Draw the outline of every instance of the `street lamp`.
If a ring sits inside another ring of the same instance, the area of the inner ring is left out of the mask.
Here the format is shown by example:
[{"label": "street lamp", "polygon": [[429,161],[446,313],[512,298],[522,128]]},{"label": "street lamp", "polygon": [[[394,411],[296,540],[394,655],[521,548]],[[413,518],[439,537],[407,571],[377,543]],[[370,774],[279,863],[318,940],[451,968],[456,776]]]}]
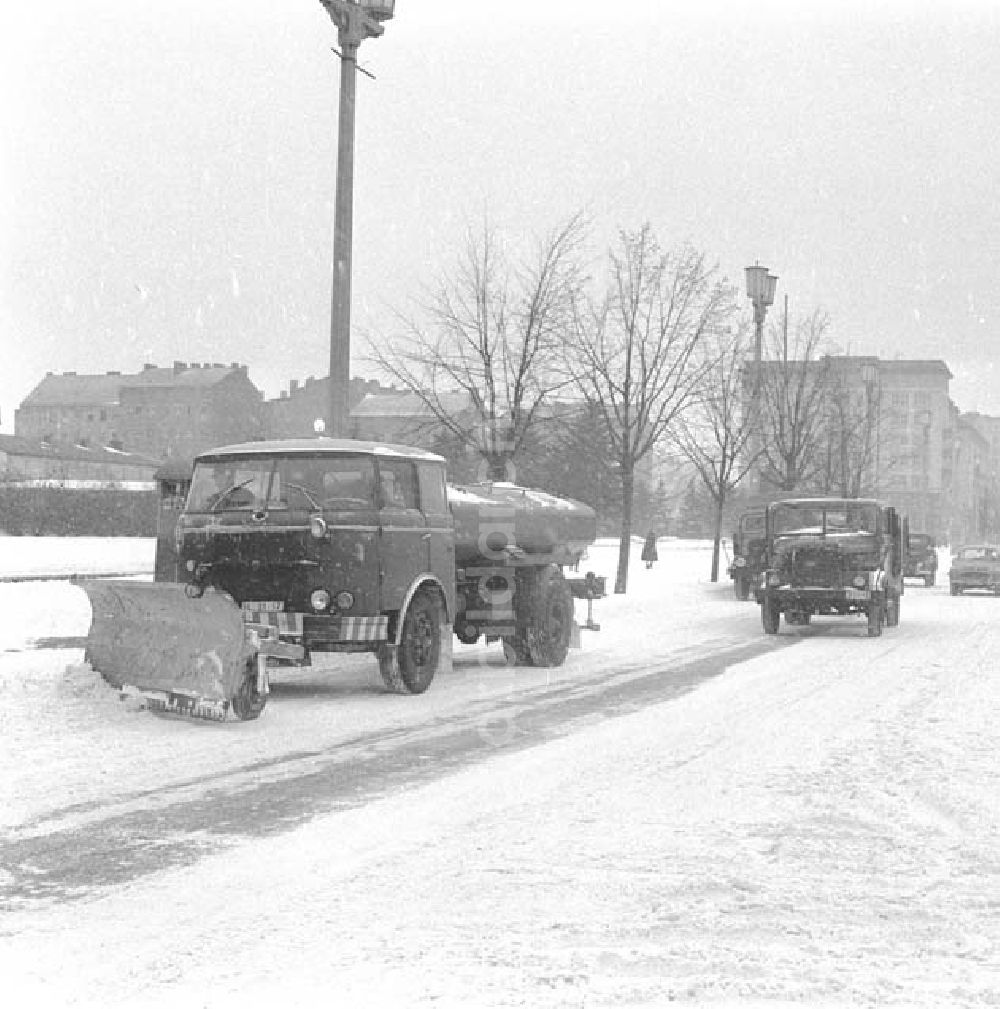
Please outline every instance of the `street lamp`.
[{"label": "street lamp", "polygon": [[384,30],[382,22],[393,17],[395,0],[319,0],[338,29],[341,63],[332,288],[329,390],[329,435],[346,437],[349,427],[350,324],[354,138],[357,50],[363,39],[381,36]]},{"label": "street lamp", "polygon": [[755,334],[755,352],[754,359],[759,372],[762,356],[762,348],[763,326],[767,308],[773,304],[778,277],[769,273],[768,268],[756,264],[745,268],[747,291],[747,295],[754,307]]}]

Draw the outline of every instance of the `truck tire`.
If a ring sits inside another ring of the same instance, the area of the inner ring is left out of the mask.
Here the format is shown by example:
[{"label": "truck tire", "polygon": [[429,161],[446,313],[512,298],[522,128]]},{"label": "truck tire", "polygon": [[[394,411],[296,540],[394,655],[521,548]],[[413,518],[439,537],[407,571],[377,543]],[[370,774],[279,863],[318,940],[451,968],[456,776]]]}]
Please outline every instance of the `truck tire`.
[{"label": "truck tire", "polygon": [[398,646],[383,645],[378,650],[379,667],[385,685],[395,693],[420,694],[428,689],[438,668],[441,652],[441,608],[437,595],[429,589],[420,589],[414,595],[404,616]]},{"label": "truck tire", "polygon": [[515,640],[522,636],[534,666],[551,667],[562,665],[568,652],[574,617],[574,603],[572,593],[561,571],[557,566],[550,565],[540,570],[531,570],[521,584],[522,598],[519,605],[515,604],[517,625]]},{"label": "truck tire", "polygon": [[258,688],[257,668],[255,659],[250,659],[247,664],[243,679],[237,692],[231,701],[231,709],[239,720],[252,720],[258,718],[264,709],[267,701],[267,695],[260,692]]},{"label": "truck tire", "polygon": [[514,636],[504,637],[502,642],[506,665],[514,666],[529,666],[533,664],[527,642],[523,635],[515,634]]},{"label": "truck tire", "polygon": [[778,633],[780,622],[780,611],[771,597],[765,595],[761,603],[761,617],[763,630],[766,634],[773,635]]},{"label": "truck tire", "polygon": [[925,587],[931,587],[935,585],[935,575],[936,574],[932,573],[924,576]]},{"label": "truck tire", "polygon": [[867,632],[869,637],[876,637],[882,634],[885,613],[884,612],[884,604],[882,600],[877,598],[870,601],[867,615],[868,619]]},{"label": "truck tire", "polygon": [[738,574],[734,580],[734,589],[736,597],[740,600],[748,600],[750,592],[750,583],[748,578]]},{"label": "truck tire", "polygon": [[891,596],[886,600],[885,623],[886,627],[893,628],[899,625],[900,619],[900,596]]}]

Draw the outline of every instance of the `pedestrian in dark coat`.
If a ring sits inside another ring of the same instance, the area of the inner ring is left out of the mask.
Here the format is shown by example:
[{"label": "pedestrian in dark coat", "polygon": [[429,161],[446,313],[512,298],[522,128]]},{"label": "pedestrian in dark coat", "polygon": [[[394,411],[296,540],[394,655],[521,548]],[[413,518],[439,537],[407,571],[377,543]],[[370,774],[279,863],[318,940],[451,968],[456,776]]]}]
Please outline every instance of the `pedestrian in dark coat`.
[{"label": "pedestrian in dark coat", "polygon": [[645,563],[647,569],[651,568],[653,564],[658,558],[656,546],[656,534],[651,529],[646,536],[641,554],[641,558]]}]

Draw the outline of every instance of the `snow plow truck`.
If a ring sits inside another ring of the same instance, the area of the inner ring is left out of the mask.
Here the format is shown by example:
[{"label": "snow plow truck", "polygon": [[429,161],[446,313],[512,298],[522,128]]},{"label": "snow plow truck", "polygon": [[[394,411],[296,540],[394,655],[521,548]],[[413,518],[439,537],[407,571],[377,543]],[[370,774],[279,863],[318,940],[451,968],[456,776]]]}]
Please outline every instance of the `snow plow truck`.
[{"label": "snow plow truck", "polygon": [[452,632],[464,643],[500,641],[508,663],[558,667],[579,638],[573,598],[588,599],[587,626],[594,629],[589,601],[604,595],[603,577],[567,577],[596,537],[596,512],[582,503],[507,483],[448,486],[444,458],[416,448],[343,439],[313,438],[245,443],[217,448],[197,456],[170,542],[159,542],[155,581],[89,580],[81,581],[93,608],[85,658],[114,687],[140,694],[152,708],[217,720],[256,718],[267,703],[269,664],[306,664],[319,652],[373,652],[386,688],[397,693],[422,694],[438,672],[450,670]]}]

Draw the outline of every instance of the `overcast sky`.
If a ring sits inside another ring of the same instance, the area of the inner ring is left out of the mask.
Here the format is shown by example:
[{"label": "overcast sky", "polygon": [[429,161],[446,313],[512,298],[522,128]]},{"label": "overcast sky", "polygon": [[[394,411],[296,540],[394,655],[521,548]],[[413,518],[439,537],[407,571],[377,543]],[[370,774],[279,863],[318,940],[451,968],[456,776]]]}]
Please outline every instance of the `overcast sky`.
[{"label": "overcast sky", "polygon": [[[945,360],[954,373],[951,395],[961,409],[1000,413],[1000,368],[994,368],[1000,331],[1000,211],[995,183],[1000,154],[1000,18],[993,4],[642,2],[612,4],[572,0],[400,0],[382,38],[363,43],[359,61],[376,79],[359,75],[355,169],[353,310],[355,374],[373,374],[359,358],[366,334],[388,332],[396,309],[412,315],[414,297],[454,265],[465,231],[488,216],[516,250],[579,210],[592,220],[595,257],[617,232],[649,222],[664,246],[690,241],[741,285],[743,267],[758,260],[780,276],[774,314],[788,295],[792,317],[823,307],[832,318],[831,338],[842,351]],[[339,70],[335,30],[318,0],[177,0],[167,5],[108,0],[50,0],[0,13],[0,258],[0,429],[13,432],[14,409],[48,371],[131,371],[176,360],[248,364],[251,379],[270,399],[294,379],[327,374]]]}]

